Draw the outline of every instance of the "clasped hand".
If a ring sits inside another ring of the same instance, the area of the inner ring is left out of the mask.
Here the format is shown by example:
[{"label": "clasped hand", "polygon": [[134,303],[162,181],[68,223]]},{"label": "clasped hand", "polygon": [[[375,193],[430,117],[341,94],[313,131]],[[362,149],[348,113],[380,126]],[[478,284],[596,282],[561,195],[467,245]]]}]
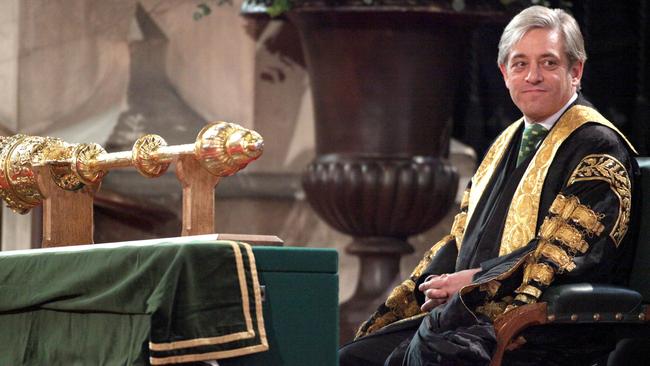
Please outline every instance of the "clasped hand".
[{"label": "clasped hand", "polygon": [[429,276],[418,288],[425,296],[425,301],[421,308],[422,311],[429,311],[439,305],[446,303],[450,297],[460,290],[463,287],[470,284],[475,273],[479,272],[481,268],[477,268],[473,269],[468,269],[449,274],[433,275]]}]

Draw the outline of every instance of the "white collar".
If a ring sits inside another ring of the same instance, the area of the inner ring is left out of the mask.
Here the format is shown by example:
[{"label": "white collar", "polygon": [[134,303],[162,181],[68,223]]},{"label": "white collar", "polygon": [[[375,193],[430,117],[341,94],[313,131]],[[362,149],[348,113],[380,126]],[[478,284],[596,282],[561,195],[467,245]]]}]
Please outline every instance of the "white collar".
[{"label": "white collar", "polygon": [[[577,98],[577,93],[574,94],[569,100],[562,108],[552,115],[546,119],[538,123],[544,127],[549,131],[559,119],[559,118],[564,112]],[[528,121],[527,117],[524,116],[525,128],[533,124]]]}]

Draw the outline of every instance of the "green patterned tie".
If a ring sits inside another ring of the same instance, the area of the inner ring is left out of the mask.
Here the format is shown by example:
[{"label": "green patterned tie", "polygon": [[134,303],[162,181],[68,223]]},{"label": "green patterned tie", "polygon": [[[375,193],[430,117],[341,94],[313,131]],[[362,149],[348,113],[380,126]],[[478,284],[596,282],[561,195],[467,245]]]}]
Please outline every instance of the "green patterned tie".
[{"label": "green patterned tie", "polygon": [[517,166],[528,157],[531,153],[535,151],[537,144],[548,134],[548,130],[540,124],[533,124],[528,126],[524,129],[523,136],[521,143],[517,161]]}]

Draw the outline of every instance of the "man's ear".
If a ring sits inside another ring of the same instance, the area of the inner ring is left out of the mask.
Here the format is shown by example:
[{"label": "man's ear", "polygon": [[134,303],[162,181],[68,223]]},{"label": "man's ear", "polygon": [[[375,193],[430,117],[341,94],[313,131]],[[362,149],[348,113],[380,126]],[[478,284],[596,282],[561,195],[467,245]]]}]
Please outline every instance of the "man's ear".
[{"label": "man's ear", "polygon": [[507,81],[507,74],[506,65],[504,64],[500,64],[498,65],[504,80],[505,81]]},{"label": "man's ear", "polygon": [[584,62],[582,61],[576,61],[571,67],[569,71],[571,75],[571,79],[573,87],[574,86],[578,86],[580,83],[584,68]]}]

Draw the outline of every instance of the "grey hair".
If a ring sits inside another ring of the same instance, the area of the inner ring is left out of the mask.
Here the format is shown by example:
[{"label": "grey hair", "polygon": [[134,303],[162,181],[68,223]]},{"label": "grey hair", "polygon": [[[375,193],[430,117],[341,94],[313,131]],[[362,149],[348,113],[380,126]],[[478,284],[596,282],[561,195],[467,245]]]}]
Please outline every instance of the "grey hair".
[{"label": "grey hair", "polygon": [[536,28],[550,29],[559,31],[562,36],[564,41],[565,53],[569,61],[569,65],[572,66],[578,61],[585,62],[587,58],[584,46],[584,42],[582,34],[576,21],[570,14],[561,9],[551,9],[541,6],[532,6],[525,9],[515,16],[505,28],[500,40],[498,48],[498,52],[497,63],[505,65],[510,52],[516,43],[530,30]]}]

